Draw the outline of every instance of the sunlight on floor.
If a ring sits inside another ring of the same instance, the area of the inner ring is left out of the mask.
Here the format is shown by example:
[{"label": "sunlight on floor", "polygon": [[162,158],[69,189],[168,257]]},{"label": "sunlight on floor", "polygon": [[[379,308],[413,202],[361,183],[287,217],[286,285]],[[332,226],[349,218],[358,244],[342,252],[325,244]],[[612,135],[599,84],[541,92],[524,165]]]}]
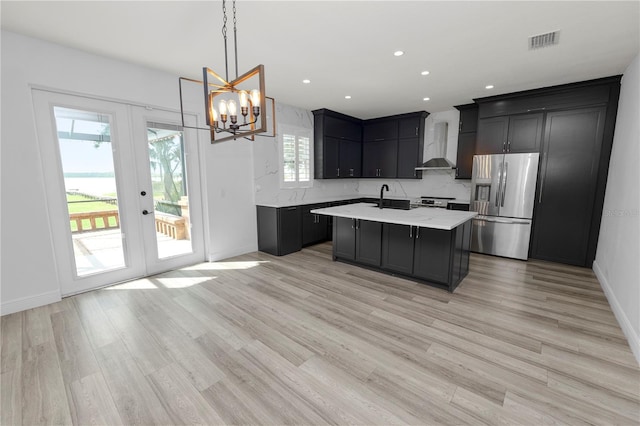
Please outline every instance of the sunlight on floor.
[{"label": "sunlight on floor", "polygon": [[259,264],[269,263],[269,261],[239,261],[233,262],[220,262],[204,263],[192,266],[193,267],[183,268],[183,270],[195,269],[196,270],[241,270],[248,269],[261,265]]},{"label": "sunlight on floor", "polygon": [[138,290],[157,289],[157,286],[151,282],[147,279],[140,279],[120,284],[104,288],[106,290]]}]

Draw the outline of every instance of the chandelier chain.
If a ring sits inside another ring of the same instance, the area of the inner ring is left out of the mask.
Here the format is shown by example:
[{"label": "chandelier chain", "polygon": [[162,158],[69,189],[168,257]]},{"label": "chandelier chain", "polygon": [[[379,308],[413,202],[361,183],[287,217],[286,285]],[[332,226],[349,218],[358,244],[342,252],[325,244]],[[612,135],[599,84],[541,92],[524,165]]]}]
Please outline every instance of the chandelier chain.
[{"label": "chandelier chain", "polygon": [[[227,26],[226,28],[227,21],[226,0],[222,0],[223,22],[222,33],[224,41],[224,45],[225,67],[225,76],[227,81],[229,80],[228,73],[228,63],[227,40]],[[235,13],[235,0],[234,1],[234,15]],[[235,28],[235,22],[234,25]]]},{"label": "chandelier chain", "polygon": [[237,32],[236,5],[236,0],[233,0],[232,4],[233,10],[233,20],[234,42],[234,47],[235,51],[234,54],[235,62],[236,80],[238,77],[238,55],[237,36]]}]

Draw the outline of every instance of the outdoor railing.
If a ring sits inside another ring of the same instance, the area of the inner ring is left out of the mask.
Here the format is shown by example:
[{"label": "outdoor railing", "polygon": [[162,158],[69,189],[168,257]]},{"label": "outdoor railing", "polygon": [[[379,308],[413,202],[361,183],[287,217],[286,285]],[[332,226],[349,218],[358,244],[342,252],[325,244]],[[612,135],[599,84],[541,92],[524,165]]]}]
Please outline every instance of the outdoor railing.
[{"label": "outdoor railing", "polygon": [[[101,229],[114,228],[119,228],[119,215],[117,210],[112,211],[99,211],[91,212],[73,213],[69,215],[71,223],[75,222],[76,226],[74,233]],[[102,222],[101,226],[98,226],[97,219],[100,219]],[[114,218],[113,223],[110,223],[109,218]],[[84,227],[87,225],[86,221],[88,221],[88,227]]]},{"label": "outdoor railing", "polygon": [[[119,215],[117,210],[111,211],[101,211],[77,213],[69,214],[70,222],[76,224],[76,230],[72,231],[74,233],[86,232],[96,230],[100,230],[119,227]],[[185,218],[164,213],[157,212],[154,212],[155,218],[156,231],[177,240],[185,239],[186,235],[186,231]],[[110,218],[113,218],[110,224]]]}]

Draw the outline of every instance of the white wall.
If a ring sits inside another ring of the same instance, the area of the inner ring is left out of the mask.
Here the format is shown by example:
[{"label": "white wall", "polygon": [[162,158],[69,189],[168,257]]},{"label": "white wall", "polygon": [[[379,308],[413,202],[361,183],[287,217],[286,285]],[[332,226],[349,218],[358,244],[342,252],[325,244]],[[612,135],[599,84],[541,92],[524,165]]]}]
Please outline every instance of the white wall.
[{"label": "white wall", "polygon": [[640,160],[640,54],[632,62],[626,70],[623,77],[611,158],[597,252],[593,268],[603,288],[611,306],[622,328],[639,363],[640,363],[640,172]]},{"label": "white wall", "polygon": [[[325,200],[331,197],[351,196],[355,197],[368,196],[377,196],[382,184],[389,184],[390,192],[384,196],[411,198],[426,196],[450,196],[469,201],[470,191],[470,180],[455,180],[455,170],[442,170],[424,171],[422,180],[392,179],[361,179],[313,180],[311,188],[299,189],[280,189],[281,172],[279,160],[278,139],[259,138],[258,142],[254,144],[254,157],[255,197],[256,203],[275,204],[282,202]],[[456,109],[432,114],[425,121],[425,161],[430,158],[431,148],[434,137],[434,123],[445,121],[449,123],[448,134],[447,157],[455,164],[457,148],[459,113]],[[313,114],[309,111],[282,104],[276,104],[276,116],[279,127],[283,124],[313,130]]]},{"label": "white wall", "polygon": [[[178,76],[94,55],[12,33],[3,31],[1,37],[1,87],[2,93],[1,128],[1,214],[2,256],[0,294],[3,314],[56,301],[61,297],[47,215],[47,209],[34,122],[30,85],[43,86],[60,90],[170,109],[179,109]],[[209,259],[219,259],[257,249],[255,209],[253,199],[253,167],[252,152],[249,143],[242,142],[210,145],[206,133],[199,137],[200,149],[204,155],[203,186],[206,191],[208,232],[206,239]]]}]

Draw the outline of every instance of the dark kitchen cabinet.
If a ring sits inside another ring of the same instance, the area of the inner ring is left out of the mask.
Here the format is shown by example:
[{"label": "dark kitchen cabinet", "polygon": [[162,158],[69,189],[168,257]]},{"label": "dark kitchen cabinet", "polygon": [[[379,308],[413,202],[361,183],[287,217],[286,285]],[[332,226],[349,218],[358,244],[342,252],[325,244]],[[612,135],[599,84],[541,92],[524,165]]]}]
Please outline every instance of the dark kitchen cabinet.
[{"label": "dark kitchen cabinet", "polygon": [[427,228],[417,228],[415,239],[414,262],[413,275],[422,279],[438,283],[449,284],[452,246],[452,232],[444,230]]},{"label": "dark kitchen cabinet", "polygon": [[415,168],[421,166],[423,162],[424,138],[424,128],[425,120],[428,115],[426,112],[417,112],[398,120],[399,125],[398,138],[397,171],[397,178],[411,178],[418,179],[422,178],[422,171],[416,171]]},{"label": "dark kitchen cabinet", "polygon": [[372,266],[380,266],[381,262],[381,241],[382,223],[364,220],[356,219],[355,230],[356,228],[356,255],[355,260],[360,263]]},{"label": "dark kitchen cabinet", "polygon": [[472,173],[473,157],[476,151],[476,142],[478,118],[478,104],[467,104],[465,105],[459,105],[455,107],[460,111],[459,128],[455,179],[471,179]]},{"label": "dark kitchen cabinet", "polygon": [[[534,258],[587,267],[591,267],[596,253],[603,207],[619,97],[621,75],[599,79],[473,100],[479,105],[478,143],[480,145],[483,122],[492,125],[494,134],[504,134],[504,127],[500,132],[498,123],[509,117],[507,140],[511,139],[511,152],[527,149],[540,153],[540,167],[537,184],[531,239],[530,256]],[[540,143],[536,143],[539,127],[542,128]],[[515,139],[530,141],[519,145],[513,143]]]},{"label": "dark kitchen cabinet", "polygon": [[301,206],[302,212],[302,246],[305,246],[325,241],[328,239],[328,216],[311,213],[311,210],[328,207],[326,203],[322,203],[320,204],[307,205]]},{"label": "dark kitchen cabinet", "polygon": [[539,152],[542,138],[543,113],[536,113],[534,114],[525,114],[487,118],[483,118],[479,120],[476,141],[476,154],[516,153]]},{"label": "dark kitchen cabinet", "polygon": [[359,119],[325,109],[313,111],[314,117],[314,178],[321,179],[361,177],[362,139],[362,125]]},{"label": "dark kitchen cabinet", "polygon": [[382,252],[381,267],[386,270],[403,274],[410,275],[413,273],[414,234],[416,227],[389,223],[384,223],[382,229]]},{"label": "dark kitchen cabinet", "polygon": [[363,142],[363,177],[374,177],[393,178],[397,177],[397,166],[398,144],[398,139],[392,140],[368,141]]},{"label": "dark kitchen cabinet", "polygon": [[301,208],[298,206],[277,208],[273,207],[257,206],[258,248],[261,251],[280,256],[301,250],[302,245],[301,224]]},{"label": "dark kitchen cabinet", "polygon": [[339,258],[356,262],[372,266],[379,266],[381,255],[381,223],[349,218],[335,217],[333,221],[333,232],[334,258]]},{"label": "dark kitchen cabinet", "polygon": [[362,173],[361,171],[362,157],[362,143],[358,141],[348,140],[340,140],[339,145],[339,156],[338,169],[339,169],[338,176],[344,178],[361,177]]},{"label": "dark kitchen cabinet", "polygon": [[389,140],[394,140],[398,138],[398,120],[392,119],[374,119],[365,121],[363,127],[363,141],[365,142]]},{"label": "dark kitchen cabinet", "polygon": [[544,139],[533,232],[532,257],[542,259],[583,266],[588,265],[588,251],[589,233],[593,214],[598,172],[605,121],[606,107],[598,107],[552,112],[547,113]]},{"label": "dark kitchen cabinet", "polygon": [[338,257],[347,260],[355,261],[356,245],[356,236],[355,227],[356,219],[339,217],[333,217],[333,246],[334,258]]},{"label": "dark kitchen cabinet", "polygon": [[410,117],[398,119],[398,138],[412,138],[419,137],[423,130],[424,126],[424,121],[427,116],[427,112],[415,113]]}]

